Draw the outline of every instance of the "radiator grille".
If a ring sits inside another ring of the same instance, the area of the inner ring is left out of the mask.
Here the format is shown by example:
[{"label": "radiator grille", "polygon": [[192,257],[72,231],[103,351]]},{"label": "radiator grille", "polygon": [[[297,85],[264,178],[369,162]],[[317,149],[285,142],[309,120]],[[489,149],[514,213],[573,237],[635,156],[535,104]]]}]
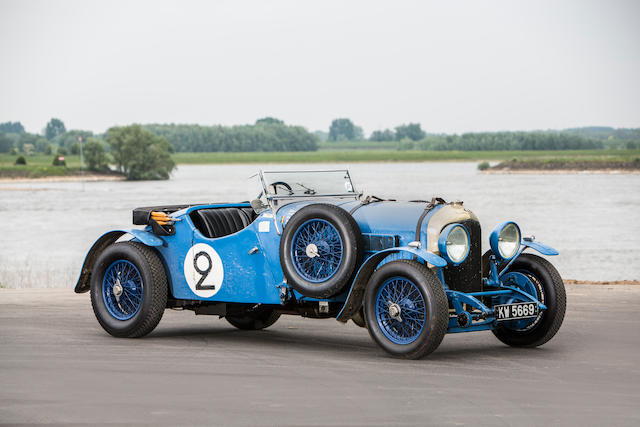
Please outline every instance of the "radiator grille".
[{"label": "radiator grille", "polygon": [[482,291],[481,258],[481,230],[479,222],[472,219],[459,222],[466,227],[470,235],[470,251],[468,256],[463,263],[457,266],[450,265],[444,268],[443,272],[446,283],[450,289],[465,292],[477,292]]}]

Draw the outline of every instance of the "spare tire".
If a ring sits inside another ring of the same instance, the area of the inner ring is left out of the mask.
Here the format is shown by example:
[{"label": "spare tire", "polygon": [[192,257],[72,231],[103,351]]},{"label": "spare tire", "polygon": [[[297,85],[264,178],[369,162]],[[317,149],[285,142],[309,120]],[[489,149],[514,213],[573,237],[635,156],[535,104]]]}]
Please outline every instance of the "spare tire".
[{"label": "spare tire", "polygon": [[280,243],[280,258],[283,271],[288,283],[296,290],[305,296],[319,298],[327,298],[339,293],[351,279],[363,253],[362,235],[358,226],[353,217],[344,210],[334,205],[326,204],[313,204],[304,207],[294,214],[286,224]]}]

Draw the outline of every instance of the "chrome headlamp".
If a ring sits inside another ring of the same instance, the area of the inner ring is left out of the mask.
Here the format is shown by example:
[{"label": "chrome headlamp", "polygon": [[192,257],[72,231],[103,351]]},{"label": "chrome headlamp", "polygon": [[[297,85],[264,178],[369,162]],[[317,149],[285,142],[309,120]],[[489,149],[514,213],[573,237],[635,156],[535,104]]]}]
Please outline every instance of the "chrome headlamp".
[{"label": "chrome headlamp", "polygon": [[520,248],[521,240],[521,232],[516,222],[508,221],[497,226],[492,232],[490,236],[490,245],[493,252],[497,257],[506,260],[513,258],[517,253]]},{"label": "chrome headlamp", "polygon": [[444,257],[449,262],[455,265],[462,263],[468,256],[470,248],[470,238],[467,230],[462,224],[448,224],[442,231],[438,240],[438,246],[440,255]]}]

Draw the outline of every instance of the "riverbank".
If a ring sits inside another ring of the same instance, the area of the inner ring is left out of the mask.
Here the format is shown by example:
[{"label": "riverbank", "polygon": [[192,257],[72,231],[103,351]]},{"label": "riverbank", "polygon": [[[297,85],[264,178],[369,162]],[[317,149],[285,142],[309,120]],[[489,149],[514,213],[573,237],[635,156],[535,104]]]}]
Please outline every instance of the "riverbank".
[{"label": "riverbank", "polygon": [[[323,150],[308,152],[234,152],[176,153],[171,156],[177,165],[238,164],[337,163],[428,162],[482,162],[486,164],[486,172],[499,173],[529,173],[533,171],[542,171],[546,173],[588,170],[592,172],[603,171],[610,173],[617,171],[633,171],[640,170],[640,150],[547,150],[525,151],[437,151],[373,149]],[[26,156],[27,165],[15,165],[16,155],[0,154],[0,180],[62,177],[66,180],[81,180],[80,159],[77,155],[66,156],[67,167],[51,166],[51,156],[43,155]],[[113,180],[115,173],[91,174],[106,179]],[[500,162],[492,168],[488,162]]]},{"label": "riverbank", "polygon": [[608,161],[630,161],[640,156],[640,150],[553,150],[519,151],[432,151],[410,150],[405,151],[384,149],[354,149],[350,150],[322,150],[310,152],[225,152],[203,153],[175,153],[172,157],[177,164],[235,164],[258,163],[266,164],[275,163],[352,163],[375,162],[435,162],[458,161],[503,161],[515,159],[534,159],[542,161],[557,159],[572,159],[576,161],[598,159]]},{"label": "riverbank", "polygon": [[[88,182],[113,181],[124,181],[125,177],[120,174],[106,174],[86,173],[83,175],[79,173],[78,174],[66,175],[39,176],[34,178],[24,177],[0,177],[0,184],[27,182],[79,182],[83,181]],[[4,191],[12,189],[8,187],[0,187],[0,189]],[[24,191],[24,188],[20,188],[19,191]]]},{"label": "riverbank", "polygon": [[621,174],[628,173],[640,173],[640,157],[622,156],[613,156],[610,158],[569,158],[535,159],[524,159],[514,158],[510,160],[501,162],[493,166],[488,166],[487,163],[479,165],[479,169],[487,173],[587,173]]},{"label": "riverbank", "polygon": [[26,181],[32,182],[35,181],[60,182],[71,181],[117,181],[125,179],[124,175],[111,171],[102,173],[83,171],[79,168],[68,168],[57,166],[14,166],[12,167],[0,166],[0,183]]}]

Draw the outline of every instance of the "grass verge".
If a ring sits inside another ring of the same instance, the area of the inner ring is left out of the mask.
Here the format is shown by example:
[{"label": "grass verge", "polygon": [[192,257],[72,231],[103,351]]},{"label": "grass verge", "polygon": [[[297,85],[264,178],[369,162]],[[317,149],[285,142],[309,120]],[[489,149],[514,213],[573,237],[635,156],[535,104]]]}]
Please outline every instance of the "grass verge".
[{"label": "grass verge", "polygon": [[237,152],[199,153],[177,153],[173,155],[174,161],[178,164],[274,163],[346,163],[369,162],[418,162],[441,161],[501,161],[515,159],[536,159],[544,161],[567,158],[584,161],[594,160],[607,161],[631,161],[636,157],[640,157],[640,150],[576,150],[532,151],[426,151],[412,150],[408,151],[388,150],[371,150],[359,149],[357,150],[326,150],[311,152]]}]

